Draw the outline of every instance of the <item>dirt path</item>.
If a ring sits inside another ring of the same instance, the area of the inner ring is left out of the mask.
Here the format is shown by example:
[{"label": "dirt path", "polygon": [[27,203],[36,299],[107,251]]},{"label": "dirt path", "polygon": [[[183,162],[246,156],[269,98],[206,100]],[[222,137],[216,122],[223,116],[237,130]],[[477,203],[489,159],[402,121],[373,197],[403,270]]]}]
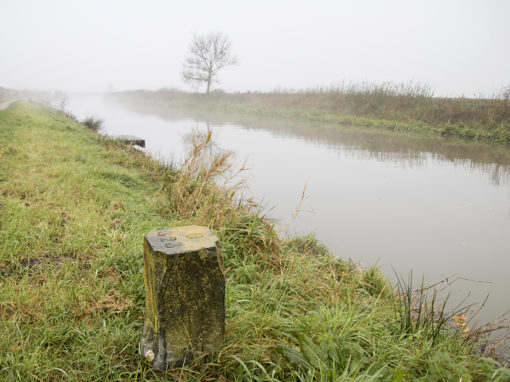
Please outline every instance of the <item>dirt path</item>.
[{"label": "dirt path", "polygon": [[10,101],[0,102],[0,110],[6,109],[10,104],[16,101],[17,100],[8,100]]}]

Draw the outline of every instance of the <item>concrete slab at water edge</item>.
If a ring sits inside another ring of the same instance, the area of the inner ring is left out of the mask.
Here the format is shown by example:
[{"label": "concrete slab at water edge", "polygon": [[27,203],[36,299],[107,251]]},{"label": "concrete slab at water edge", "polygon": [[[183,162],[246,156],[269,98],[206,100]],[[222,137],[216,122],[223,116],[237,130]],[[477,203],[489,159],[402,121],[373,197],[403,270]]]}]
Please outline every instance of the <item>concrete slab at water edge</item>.
[{"label": "concrete slab at water edge", "polygon": [[111,138],[117,140],[121,141],[129,145],[139,146],[143,148],[145,147],[145,139],[141,138],[131,135],[112,135]]}]

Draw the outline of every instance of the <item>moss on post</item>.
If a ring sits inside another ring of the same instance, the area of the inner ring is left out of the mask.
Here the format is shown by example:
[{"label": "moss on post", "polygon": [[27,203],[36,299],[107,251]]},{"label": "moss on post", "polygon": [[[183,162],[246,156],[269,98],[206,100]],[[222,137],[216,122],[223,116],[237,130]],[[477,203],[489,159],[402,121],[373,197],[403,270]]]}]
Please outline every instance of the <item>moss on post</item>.
[{"label": "moss on post", "polygon": [[210,354],[218,352],[222,344],[225,326],[225,281],[220,266],[221,251],[218,239],[206,227],[194,226],[186,226],[152,231],[145,235],[144,246],[144,274],[146,297],[146,309],[143,333],[140,343],[140,353],[157,369],[165,369],[171,364],[188,362],[194,355],[204,353]]}]

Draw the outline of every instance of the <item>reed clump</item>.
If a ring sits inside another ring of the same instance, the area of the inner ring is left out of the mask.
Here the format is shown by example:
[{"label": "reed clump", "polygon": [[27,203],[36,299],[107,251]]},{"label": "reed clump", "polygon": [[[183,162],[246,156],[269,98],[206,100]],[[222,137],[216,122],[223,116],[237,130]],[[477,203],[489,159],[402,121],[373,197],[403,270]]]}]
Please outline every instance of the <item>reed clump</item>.
[{"label": "reed clump", "polygon": [[212,131],[208,130],[205,134],[195,130],[190,136],[191,146],[188,155],[178,170],[172,170],[176,176],[168,184],[169,199],[172,207],[183,219],[193,219],[196,223],[206,225],[214,229],[222,227],[227,219],[232,216],[236,207],[235,199],[238,192],[243,187],[243,180],[235,180],[244,168],[233,171],[231,159],[232,153],[228,151],[217,151],[213,150]]},{"label": "reed clump", "polygon": [[89,129],[95,132],[97,132],[101,129],[103,124],[103,120],[99,118],[90,116],[86,118],[81,122],[81,123],[87,127]]},{"label": "reed clump", "polygon": [[232,152],[217,148],[212,138],[212,132],[209,128],[206,133],[194,129],[189,136],[189,151],[179,168],[171,167],[167,170],[167,180],[165,187],[172,210],[182,219],[220,231],[224,237],[228,237],[237,243],[246,247],[250,253],[270,248],[277,249],[278,237],[272,224],[266,219],[262,210],[258,204],[251,199],[243,200],[240,192],[246,187],[245,179],[243,175],[247,170],[244,163],[237,164],[233,161]]}]

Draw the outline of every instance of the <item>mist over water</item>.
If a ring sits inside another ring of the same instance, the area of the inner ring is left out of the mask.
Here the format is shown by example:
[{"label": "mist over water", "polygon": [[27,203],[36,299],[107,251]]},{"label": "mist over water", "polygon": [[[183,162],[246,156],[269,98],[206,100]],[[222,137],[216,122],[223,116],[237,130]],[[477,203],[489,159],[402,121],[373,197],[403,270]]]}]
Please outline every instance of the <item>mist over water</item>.
[{"label": "mist over water", "polygon": [[[193,128],[212,129],[216,143],[222,148],[234,151],[238,160],[246,159],[250,174],[248,195],[253,196],[270,209],[269,215],[278,220],[282,234],[305,234],[313,232],[338,256],[349,258],[366,266],[379,263],[386,275],[394,279],[393,269],[404,276],[412,270],[417,281],[423,277],[431,283],[444,279],[460,277],[474,281],[459,280],[453,286],[452,301],[460,301],[470,293],[466,303],[480,303],[489,294],[489,302],[479,317],[480,324],[489,321],[510,308],[507,293],[510,286],[507,270],[510,265],[510,155],[499,147],[444,140],[347,130],[309,124],[261,119],[238,121],[216,119],[212,121],[174,115],[174,111],[166,109],[127,108],[104,100],[101,96],[70,98],[69,109],[79,117],[94,115],[104,118],[105,134],[133,134],[146,139],[147,151],[160,160],[179,162],[184,154],[184,139]],[[306,193],[298,218],[293,217],[306,184]]]}]

